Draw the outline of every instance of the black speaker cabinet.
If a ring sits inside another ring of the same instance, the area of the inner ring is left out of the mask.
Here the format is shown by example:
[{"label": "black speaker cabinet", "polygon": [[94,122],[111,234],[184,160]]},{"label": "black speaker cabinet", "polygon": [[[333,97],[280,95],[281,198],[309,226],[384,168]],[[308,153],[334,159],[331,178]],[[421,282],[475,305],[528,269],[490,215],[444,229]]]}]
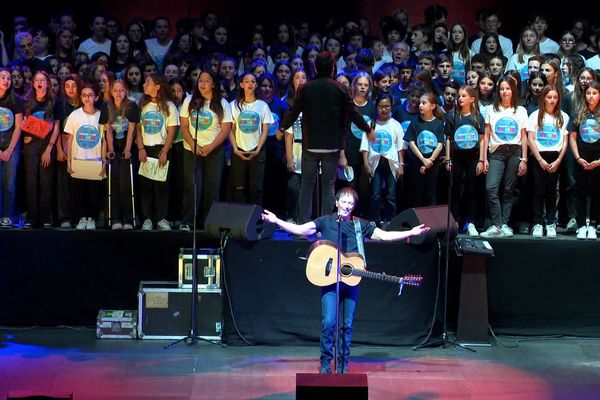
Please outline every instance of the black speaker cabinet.
[{"label": "black speaker cabinet", "polygon": [[[415,226],[422,224],[431,228],[426,235],[411,237],[410,243],[415,244],[429,243],[434,241],[438,237],[443,237],[447,229],[448,205],[439,205],[429,207],[411,208],[403,211],[392,219],[386,228],[389,231],[400,230],[409,230]],[[450,223],[449,228],[450,240],[452,240],[457,236],[458,227],[456,222],[450,213]]]},{"label": "black speaker cabinet", "polygon": [[353,400],[368,400],[368,382],[366,374],[328,374],[306,373],[298,373],[296,376],[296,400],[334,399]]},{"label": "black speaker cabinet", "polygon": [[208,236],[219,238],[223,232],[230,231],[232,239],[253,241],[272,237],[275,230],[275,225],[270,223],[264,223],[261,218],[263,208],[257,205],[225,202],[214,202],[211,207],[205,221],[205,230]]}]

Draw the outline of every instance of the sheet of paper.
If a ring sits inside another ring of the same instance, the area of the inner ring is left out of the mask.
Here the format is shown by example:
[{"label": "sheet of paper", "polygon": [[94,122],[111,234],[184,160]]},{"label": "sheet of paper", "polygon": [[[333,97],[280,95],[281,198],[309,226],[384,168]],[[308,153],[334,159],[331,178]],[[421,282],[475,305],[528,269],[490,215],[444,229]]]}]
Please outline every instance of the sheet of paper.
[{"label": "sheet of paper", "polygon": [[161,182],[165,182],[167,178],[168,171],[169,165],[169,161],[162,167],[159,166],[159,161],[157,158],[147,157],[147,161],[140,163],[139,171],[139,175],[143,176],[149,179]]},{"label": "sheet of paper", "polygon": [[100,175],[102,168],[102,160],[83,160],[73,159],[71,162],[71,167],[73,171],[72,177],[77,179],[94,180],[102,180],[103,176]]}]

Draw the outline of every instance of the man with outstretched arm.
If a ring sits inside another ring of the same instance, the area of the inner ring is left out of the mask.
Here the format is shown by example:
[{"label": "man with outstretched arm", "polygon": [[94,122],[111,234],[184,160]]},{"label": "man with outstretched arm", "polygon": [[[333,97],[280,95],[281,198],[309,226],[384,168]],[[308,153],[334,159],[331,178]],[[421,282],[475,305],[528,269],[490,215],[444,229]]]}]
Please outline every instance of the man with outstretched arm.
[{"label": "man with outstretched arm", "polygon": [[[430,228],[423,225],[417,226],[408,231],[385,231],[378,228],[373,224],[357,218],[355,223],[351,214],[358,202],[358,194],[351,188],[347,187],[340,190],[336,195],[336,201],[337,213],[322,216],[300,225],[284,221],[268,210],[264,210],[262,217],[264,221],[274,223],[282,229],[294,235],[308,236],[320,231],[324,240],[328,240],[334,243],[338,242],[338,219],[341,232],[340,236],[341,250],[345,252],[359,252],[359,246],[357,237],[381,241],[410,240],[410,237],[425,234]],[[354,314],[358,295],[358,286],[350,286],[340,282],[340,309],[342,313],[338,355],[338,373],[348,373],[348,366]],[[322,329],[320,338],[321,356],[320,373],[331,373],[331,362],[333,358],[333,353],[336,306],[336,284],[322,287],[321,301],[322,305]]]}]

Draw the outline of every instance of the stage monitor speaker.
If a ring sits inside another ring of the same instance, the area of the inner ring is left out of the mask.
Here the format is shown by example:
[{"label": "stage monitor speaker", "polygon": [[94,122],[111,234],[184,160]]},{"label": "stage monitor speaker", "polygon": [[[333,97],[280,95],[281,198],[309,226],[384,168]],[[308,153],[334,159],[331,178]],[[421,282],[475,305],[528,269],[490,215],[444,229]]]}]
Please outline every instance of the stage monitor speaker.
[{"label": "stage monitor speaker", "polygon": [[[447,221],[448,205],[433,206],[416,208],[411,208],[403,211],[392,219],[385,229],[389,231],[398,230],[411,230],[413,227],[422,224],[431,228],[427,234],[410,238],[410,243],[415,244],[420,244],[433,242],[437,238],[443,238],[447,229]],[[456,222],[450,213],[450,224],[449,228],[450,240],[453,240],[457,236],[458,227]]]},{"label": "stage monitor speaker", "polygon": [[333,399],[356,400],[368,400],[368,382],[366,374],[328,374],[306,373],[296,373],[296,400]]},{"label": "stage monitor speaker", "polygon": [[239,240],[253,241],[272,237],[275,230],[275,225],[270,223],[263,223],[261,216],[263,208],[257,205],[236,203],[220,202],[214,202],[211,207],[205,221],[205,231],[208,236],[218,238],[226,231],[230,231],[231,238]]}]

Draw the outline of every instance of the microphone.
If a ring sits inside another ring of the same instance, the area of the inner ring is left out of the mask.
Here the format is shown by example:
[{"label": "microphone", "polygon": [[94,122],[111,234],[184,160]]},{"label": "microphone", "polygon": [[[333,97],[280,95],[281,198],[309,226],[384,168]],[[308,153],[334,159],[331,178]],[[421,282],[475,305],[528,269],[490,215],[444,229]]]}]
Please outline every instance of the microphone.
[{"label": "microphone", "polygon": [[342,221],[342,216],[339,212],[338,210],[337,219],[336,221],[339,223]]}]

